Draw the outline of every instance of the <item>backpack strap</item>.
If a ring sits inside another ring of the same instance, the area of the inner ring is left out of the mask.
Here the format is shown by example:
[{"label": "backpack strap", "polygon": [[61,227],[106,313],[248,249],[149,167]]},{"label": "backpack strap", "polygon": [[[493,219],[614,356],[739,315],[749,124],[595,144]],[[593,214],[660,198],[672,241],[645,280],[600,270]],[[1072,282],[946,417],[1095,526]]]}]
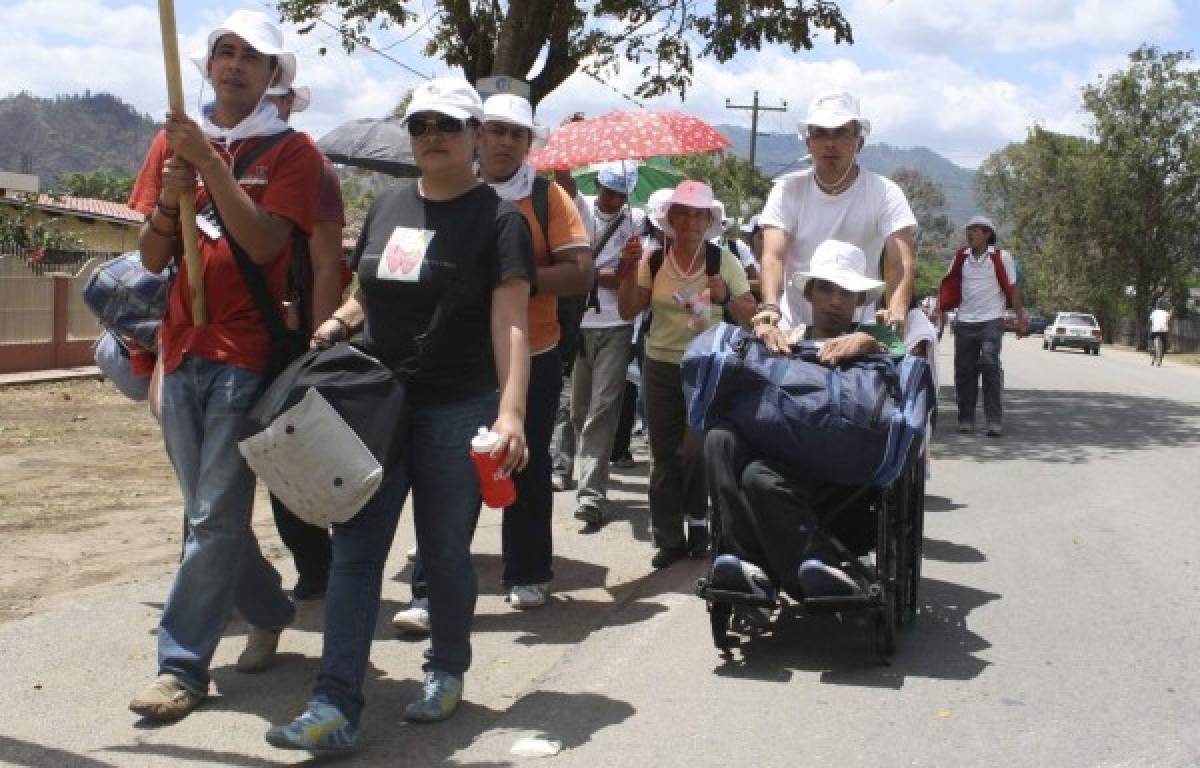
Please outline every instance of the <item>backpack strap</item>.
[{"label": "backpack strap", "polygon": [[[626,216],[625,210],[623,208],[612,220],[596,242],[592,245],[593,261],[602,252],[624,220]],[[601,312],[598,295],[598,279],[594,277],[593,283],[589,294],[587,306],[594,309],[597,314]]]},{"label": "backpack strap", "polygon": [[549,227],[549,195],[550,181],[540,176],[535,176],[532,188],[532,206],[535,218],[542,232],[547,251],[550,252]]}]

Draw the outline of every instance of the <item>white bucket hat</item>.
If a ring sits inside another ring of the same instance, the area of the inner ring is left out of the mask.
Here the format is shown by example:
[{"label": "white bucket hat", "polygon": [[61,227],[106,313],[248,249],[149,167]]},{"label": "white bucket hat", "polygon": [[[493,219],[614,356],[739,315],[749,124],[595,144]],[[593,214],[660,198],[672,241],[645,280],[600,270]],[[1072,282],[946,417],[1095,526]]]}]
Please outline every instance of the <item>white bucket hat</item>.
[{"label": "white bucket hat", "polygon": [[414,88],[402,121],[408,121],[413,115],[425,112],[433,112],[462,120],[473,119],[481,122],[484,112],[483,103],[477,91],[465,79],[451,78],[438,78],[421,83]]},{"label": "white bucket hat", "polygon": [[864,293],[876,291],[884,285],[882,281],[866,277],[866,258],[864,252],[857,246],[841,241],[830,239],[819,244],[813,253],[808,271],[798,271],[793,276],[793,284],[802,292],[810,280],[817,279],[830,281],[851,292]]},{"label": "white bucket hat", "polygon": [[639,174],[637,161],[629,160],[602,163],[596,166],[596,184],[619,194],[627,196],[632,193],[637,184]]},{"label": "white bucket hat", "polygon": [[693,208],[710,210],[710,223],[702,239],[708,240],[722,233],[721,218],[724,213],[724,206],[714,198],[711,186],[699,181],[685,180],[678,185],[661,205],[654,216],[656,225],[670,237],[674,238],[675,234],[668,220],[671,207],[681,205]]},{"label": "white bucket hat", "polygon": [[810,103],[807,116],[798,123],[798,131],[802,140],[806,137],[809,126],[814,126],[833,129],[855,120],[860,126],[863,139],[870,134],[871,122],[863,117],[858,99],[846,91],[826,91],[816,95]]},{"label": "white bucket hat", "polygon": [[305,111],[311,103],[311,89],[307,86],[295,86],[287,87],[276,85],[267,89],[266,95],[279,97],[288,95],[289,91],[293,94],[292,113],[297,113]]},{"label": "white bucket hat", "polygon": [[483,102],[483,122],[495,121],[515,125],[529,129],[532,135],[532,148],[538,148],[545,144],[549,136],[548,127],[535,123],[533,107],[528,100],[515,94],[499,93],[491,96]]},{"label": "white bucket hat", "polygon": [[675,190],[671,188],[664,188],[655,191],[650,194],[647,200],[645,207],[646,214],[652,221],[657,228],[660,215],[664,213],[664,206]]},{"label": "white bucket hat", "polygon": [[208,81],[208,60],[218,40],[225,35],[232,34],[243,40],[261,54],[276,57],[279,63],[280,73],[274,85],[285,88],[291,87],[297,73],[297,62],[294,52],[284,47],[282,30],[265,13],[251,10],[239,10],[227,17],[223,23],[208,35],[205,49],[192,54],[191,59],[199,69],[203,78]]}]

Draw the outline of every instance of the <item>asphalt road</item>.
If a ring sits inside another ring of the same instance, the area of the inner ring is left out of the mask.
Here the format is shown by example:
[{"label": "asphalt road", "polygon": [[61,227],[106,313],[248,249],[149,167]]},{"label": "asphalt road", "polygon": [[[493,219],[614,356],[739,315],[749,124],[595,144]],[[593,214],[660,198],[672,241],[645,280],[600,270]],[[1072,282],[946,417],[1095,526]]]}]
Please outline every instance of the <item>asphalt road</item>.
[{"label": "asphalt road", "polygon": [[[1019,342],[1006,338],[1006,435],[999,439],[953,434],[952,389],[942,386],[942,418],[928,492],[922,606],[890,666],[876,661],[869,632],[852,618],[783,616],[770,634],[753,639],[728,661],[711,646],[704,606],[690,591],[703,564],[686,562],[652,575],[644,495],[645,464],[616,476],[617,519],[594,537],[577,534],[568,493],[556,498],[557,580],[551,605],[522,614],[506,607],[499,589],[499,518],[485,510],[476,544],[483,592],[476,623],[475,664],[467,680],[467,701],[452,722],[434,726],[405,726],[399,711],[417,691],[422,641],[397,639],[385,622],[407,597],[403,554],[412,537],[405,523],[393,551],[370,676],[361,752],[346,765],[534,764],[583,766],[1200,766],[1200,620],[1200,370],[1171,364],[1152,370],[1145,356],[1105,349],[1098,358],[1071,351],[1044,352],[1037,337]],[[261,676],[240,676],[232,668],[245,628],[233,623],[213,665],[218,695],[176,726],[150,727],[137,722],[124,705],[154,674],[154,628],[169,575],[88,591],[30,618],[0,626],[0,764],[41,766],[268,765],[303,759],[266,746],[262,732],[299,712],[316,672],[321,604],[305,605],[295,628],[284,633],[281,664]],[[522,737],[546,737],[562,744],[559,755],[538,759],[512,755],[511,748]],[[944,385],[950,382],[951,342],[940,357]]]}]

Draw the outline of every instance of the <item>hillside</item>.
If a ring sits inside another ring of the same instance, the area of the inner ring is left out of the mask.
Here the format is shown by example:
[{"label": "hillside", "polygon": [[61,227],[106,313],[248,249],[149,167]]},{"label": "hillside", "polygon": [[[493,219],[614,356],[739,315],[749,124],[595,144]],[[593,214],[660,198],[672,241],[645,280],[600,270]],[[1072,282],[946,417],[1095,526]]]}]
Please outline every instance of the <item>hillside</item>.
[{"label": "hillside", "polygon": [[[903,167],[914,168],[923,172],[942,188],[947,200],[947,214],[954,225],[963,224],[977,209],[974,194],[974,172],[957,165],[933,151],[923,147],[903,148],[868,141],[859,157],[862,167],[888,177],[896,170]],[[756,164],[767,175],[772,177],[797,166],[798,159],[808,153],[796,134],[777,134],[758,137]],[[748,157],[750,130],[737,126],[719,124],[718,129],[734,143],[733,152],[740,157]]]},{"label": "hillside", "polygon": [[38,174],[43,189],[53,189],[62,174],[74,172],[88,172],[107,168],[129,174],[136,173],[158,126],[150,119],[111,94],[88,94],[41,98],[25,93],[0,99],[0,170]]}]

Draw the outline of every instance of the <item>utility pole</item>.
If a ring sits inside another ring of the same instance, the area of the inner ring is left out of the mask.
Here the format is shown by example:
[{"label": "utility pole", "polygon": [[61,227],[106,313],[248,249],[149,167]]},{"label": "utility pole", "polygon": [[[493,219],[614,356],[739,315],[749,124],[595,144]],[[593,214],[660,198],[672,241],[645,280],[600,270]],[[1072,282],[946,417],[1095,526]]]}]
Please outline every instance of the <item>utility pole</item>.
[{"label": "utility pole", "polygon": [[[758,89],[753,92],[752,105],[733,105],[727,97],[725,105],[727,109],[746,110],[751,111],[751,130],[748,175],[752,174],[755,168],[757,138],[759,134],[757,127],[759,112],[786,112],[787,108],[786,100],[779,106],[760,106]],[[738,201],[739,214],[743,214],[741,200]]]},{"label": "utility pole", "polygon": [[759,92],[754,90],[751,105],[733,105],[727,97],[725,105],[727,109],[744,110],[751,110],[751,133],[749,159],[752,168],[755,163],[758,132],[757,128],[759,112],[787,112],[787,101],[782,102],[781,106],[761,106],[759,100]]}]

